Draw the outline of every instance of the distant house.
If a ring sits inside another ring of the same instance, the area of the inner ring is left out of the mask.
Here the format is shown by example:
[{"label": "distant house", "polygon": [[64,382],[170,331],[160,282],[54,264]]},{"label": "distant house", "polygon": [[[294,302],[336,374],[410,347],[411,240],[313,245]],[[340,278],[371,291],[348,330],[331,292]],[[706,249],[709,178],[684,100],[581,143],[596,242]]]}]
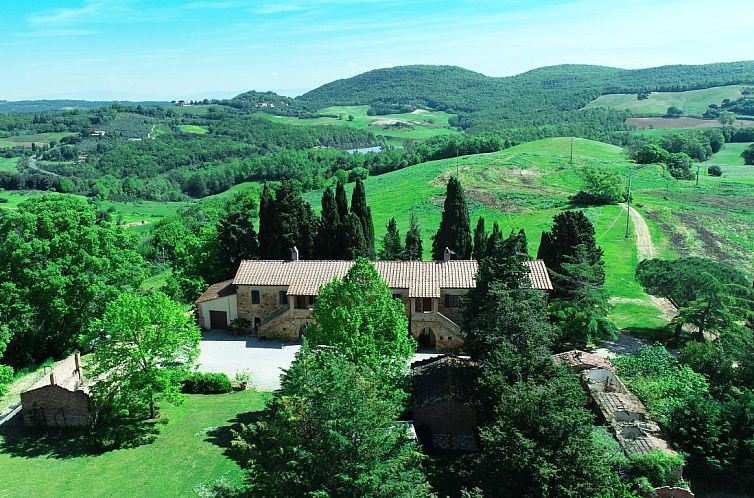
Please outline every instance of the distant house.
[{"label": "distant house", "polygon": [[[226,329],[235,318],[247,319],[251,325],[250,333],[263,337],[290,340],[299,340],[313,320],[312,309],[321,286],[346,275],[354,262],[342,260],[298,260],[298,251],[294,247],[290,260],[242,260],[234,279],[212,285],[196,301],[200,326],[205,329]],[[375,261],[374,267],[391,290],[393,297],[404,304],[410,333],[422,347],[440,350],[455,350],[463,344],[461,332],[462,318],[460,305],[462,296],[477,285],[475,280],[478,264],[476,260],[452,260],[447,250],[444,261]],[[546,291],[553,289],[543,260],[527,261],[530,287]]]},{"label": "distant house", "polygon": [[474,451],[478,449],[476,412],[472,403],[472,393],[476,371],[476,364],[468,357],[444,355],[412,363],[411,367],[413,424],[419,441],[427,452],[464,451]]},{"label": "distant house", "polygon": [[260,108],[271,108],[269,109],[275,108],[275,107],[274,103],[268,102],[257,102],[255,105],[255,107]]},{"label": "distant house", "polygon": [[95,130],[90,133],[90,136],[100,138],[105,136],[106,132],[102,130]]},{"label": "distant house", "polygon": [[84,154],[79,154],[77,158],[77,162],[81,163],[82,162],[86,161],[88,156]]},{"label": "distant house", "polygon": [[191,105],[188,102],[184,100],[179,100],[177,103],[177,105],[182,107]]},{"label": "distant house", "polygon": [[28,390],[21,394],[22,411],[24,423],[28,426],[35,426],[65,428],[72,427],[84,427],[91,424],[91,405],[88,387],[85,380],[81,366],[81,361],[79,353],[75,353],[56,365],[49,374],[41,379]]}]

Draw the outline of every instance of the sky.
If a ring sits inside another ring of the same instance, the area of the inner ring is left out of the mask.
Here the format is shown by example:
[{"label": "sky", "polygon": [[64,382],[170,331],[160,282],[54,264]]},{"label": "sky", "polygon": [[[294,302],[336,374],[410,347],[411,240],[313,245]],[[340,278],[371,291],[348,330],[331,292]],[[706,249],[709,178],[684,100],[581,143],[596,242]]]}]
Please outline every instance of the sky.
[{"label": "sky", "polygon": [[754,0],[602,0],[546,1],[526,0],[292,0],[206,0],[184,1],[156,0],[0,0],[0,100],[60,98],[143,100],[168,100],[228,97],[247,90],[270,90],[293,96],[336,79],[349,77],[371,69],[411,64],[452,64],[493,76],[508,76],[543,66],[567,63],[594,64],[630,68],[677,64],[695,64],[754,59],[754,37],[750,28],[754,13]]}]

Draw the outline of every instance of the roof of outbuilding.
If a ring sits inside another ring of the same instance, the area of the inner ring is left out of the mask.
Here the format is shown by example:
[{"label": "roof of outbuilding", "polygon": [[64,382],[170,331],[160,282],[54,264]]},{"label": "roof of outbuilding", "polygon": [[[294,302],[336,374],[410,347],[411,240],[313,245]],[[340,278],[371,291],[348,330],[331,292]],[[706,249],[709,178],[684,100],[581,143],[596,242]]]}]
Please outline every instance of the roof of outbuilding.
[{"label": "roof of outbuilding", "polygon": [[412,393],[414,406],[425,406],[451,399],[456,399],[467,403],[471,398],[474,380],[476,375],[476,363],[468,357],[449,355],[443,355],[411,363]]},{"label": "roof of outbuilding", "polygon": [[[288,295],[316,295],[320,287],[336,278],[343,278],[353,264],[353,261],[329,260],[243,260],[235,277],[230,283],[237,285],[272,286],[288,286]],[[440,289],[470,289],[476,286],[475,278],[478,267],[477,260],[452,260],[448,261],[378,261],[373,264],[384,281],[393,289],[407,289],[410,297],[440,297]],[[552,290],[552,285],[543,260],[528,261],[530,282],[533,288],[544,290]],[[209,293],[213,286],[204,295]]]},{"label": "roof of outbuilding", "polygon": [[201,295],[197,299],[194,303],[200,303],[231,295],[235,293],[235,285],[233,285],[233,278],[225,281],[213,284]]}]

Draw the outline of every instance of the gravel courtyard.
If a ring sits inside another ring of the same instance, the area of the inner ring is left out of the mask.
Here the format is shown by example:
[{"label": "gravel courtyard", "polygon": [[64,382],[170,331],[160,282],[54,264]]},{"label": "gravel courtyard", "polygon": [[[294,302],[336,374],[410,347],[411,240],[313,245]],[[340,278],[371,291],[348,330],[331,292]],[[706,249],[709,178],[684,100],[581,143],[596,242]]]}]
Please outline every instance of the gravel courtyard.
[{"label": "gravel courtyard", "polygon": [[[234,336],[224,332],[211,331],[203,333],[201,344],[201,352],[197,362],[201,372],[222,372],[227,374],[232,380],[237,372],[247,370],[251,373],[252,383],[257,390],[273,390],[278,388],[280,384],[279,377],[283,370],[289,367],[300,348],[299,343],[265,340],[260,340],[256,338]],[[422,351],[416,354],[412,361],[424,359],[437,355],[439,353]]]}]

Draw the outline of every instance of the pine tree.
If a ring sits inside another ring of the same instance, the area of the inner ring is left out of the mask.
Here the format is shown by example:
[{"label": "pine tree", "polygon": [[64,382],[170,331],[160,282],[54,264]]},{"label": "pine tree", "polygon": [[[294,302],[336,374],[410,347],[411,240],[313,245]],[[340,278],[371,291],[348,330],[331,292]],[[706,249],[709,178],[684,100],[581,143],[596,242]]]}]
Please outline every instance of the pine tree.
[{"label": "pine tree", "polygon": [[346,193],[343,183],[339,179],[336,186],[336,193],[335,195],[338,214],[341,221],[344,220],[349,211]]},{"label": "pine tree", "polygon": [[446,246],[452,251],[457,259],[470,259],[472,250],[469,215],[464,192],[460,182],[456,177],[451,177],[448,182],[442,218],[439,228],[433,239],[432,255],[434,260],[443,260]]},{"label": "pine tree", "polygon": [[405,255],[404,259],[409,260],[421,260],[423,255],[423,248],[420,227],[412,209],[409,221],[409,228],[406,234],[405,241]]},{"label": "pine tree", "polygon": [[334,193],[331,187],[327,187],[323,193],[320,229],[318,233],[316,248],[318,259],[342,259],[341,248],[339,237],[339,233],[341,221],[339,216]]},{"label": "pine tree", "polygon": [[366,248],[366,256],[371,259],[375,259],[375,251],[374,228],[372,220],[371,210],[368,206],[366,200],[366,194],[363,182],[359,177],[356,182],[352,195],[351,204],[351,212],[358,217],[362,225],[363,234]]},{"label": "pine tree", "polygon": [[502,244],[503,240],[502,233],[497,222],[494,222],[492,231],[490,235],[487,240],[485,256],[490,256],[494,253],[495,247]]},{"label": "pine tree", "polygon": [[346,243],[345,248],[344,256],[346,259],[353,260],[360,256],[366,256],[366,245],[361,222],[357,216],[352,213],[348,213],[345,218],[344,223],[342,224],[344,239]]},{"label": "pine tree", "polygon": [[218,236],[218,249],[220,260],[224,266],[226,278],[230,278],[235,274],[242,259],[254,259],[258,257],[258,244],[256,232],[254,228],[253,219],[256,212],[256,201],[245,192],[234,197],[227,205],[218,222],[217,228]]},{"label": "pine tree", "polygon": [[487,249],[487,234],[485,228],[485,221],[483,217],[479,217],[474,234],[474,240],[473,255],[475,260],[480,261],[484,257]]},{"label": "pine tree", "polygon": [[391,218],[387,226],[387,231],[383,238],[383,247],[380,255],[380,259],[385,260],[399,260],[403,258],[404,254],[404,250],[396,223],[395,218]]},{"label": "pine tree", "polygon": [[554,259],[554,250],[552,240],[551,233],[547,231],[542,231],[541,239],[537,254],[537,259],[541,259],[545,262],[546,266],[550,267]]},{"label": "pine tree", "polygon": [[258,237],[259,245],[259,257],[262,259],[276,259],[281,252],[279,235],[280,233],[280,225],[275,198],[272,189],[269,184],[265,183],[260,200],[259,225],[259,233]]}]

